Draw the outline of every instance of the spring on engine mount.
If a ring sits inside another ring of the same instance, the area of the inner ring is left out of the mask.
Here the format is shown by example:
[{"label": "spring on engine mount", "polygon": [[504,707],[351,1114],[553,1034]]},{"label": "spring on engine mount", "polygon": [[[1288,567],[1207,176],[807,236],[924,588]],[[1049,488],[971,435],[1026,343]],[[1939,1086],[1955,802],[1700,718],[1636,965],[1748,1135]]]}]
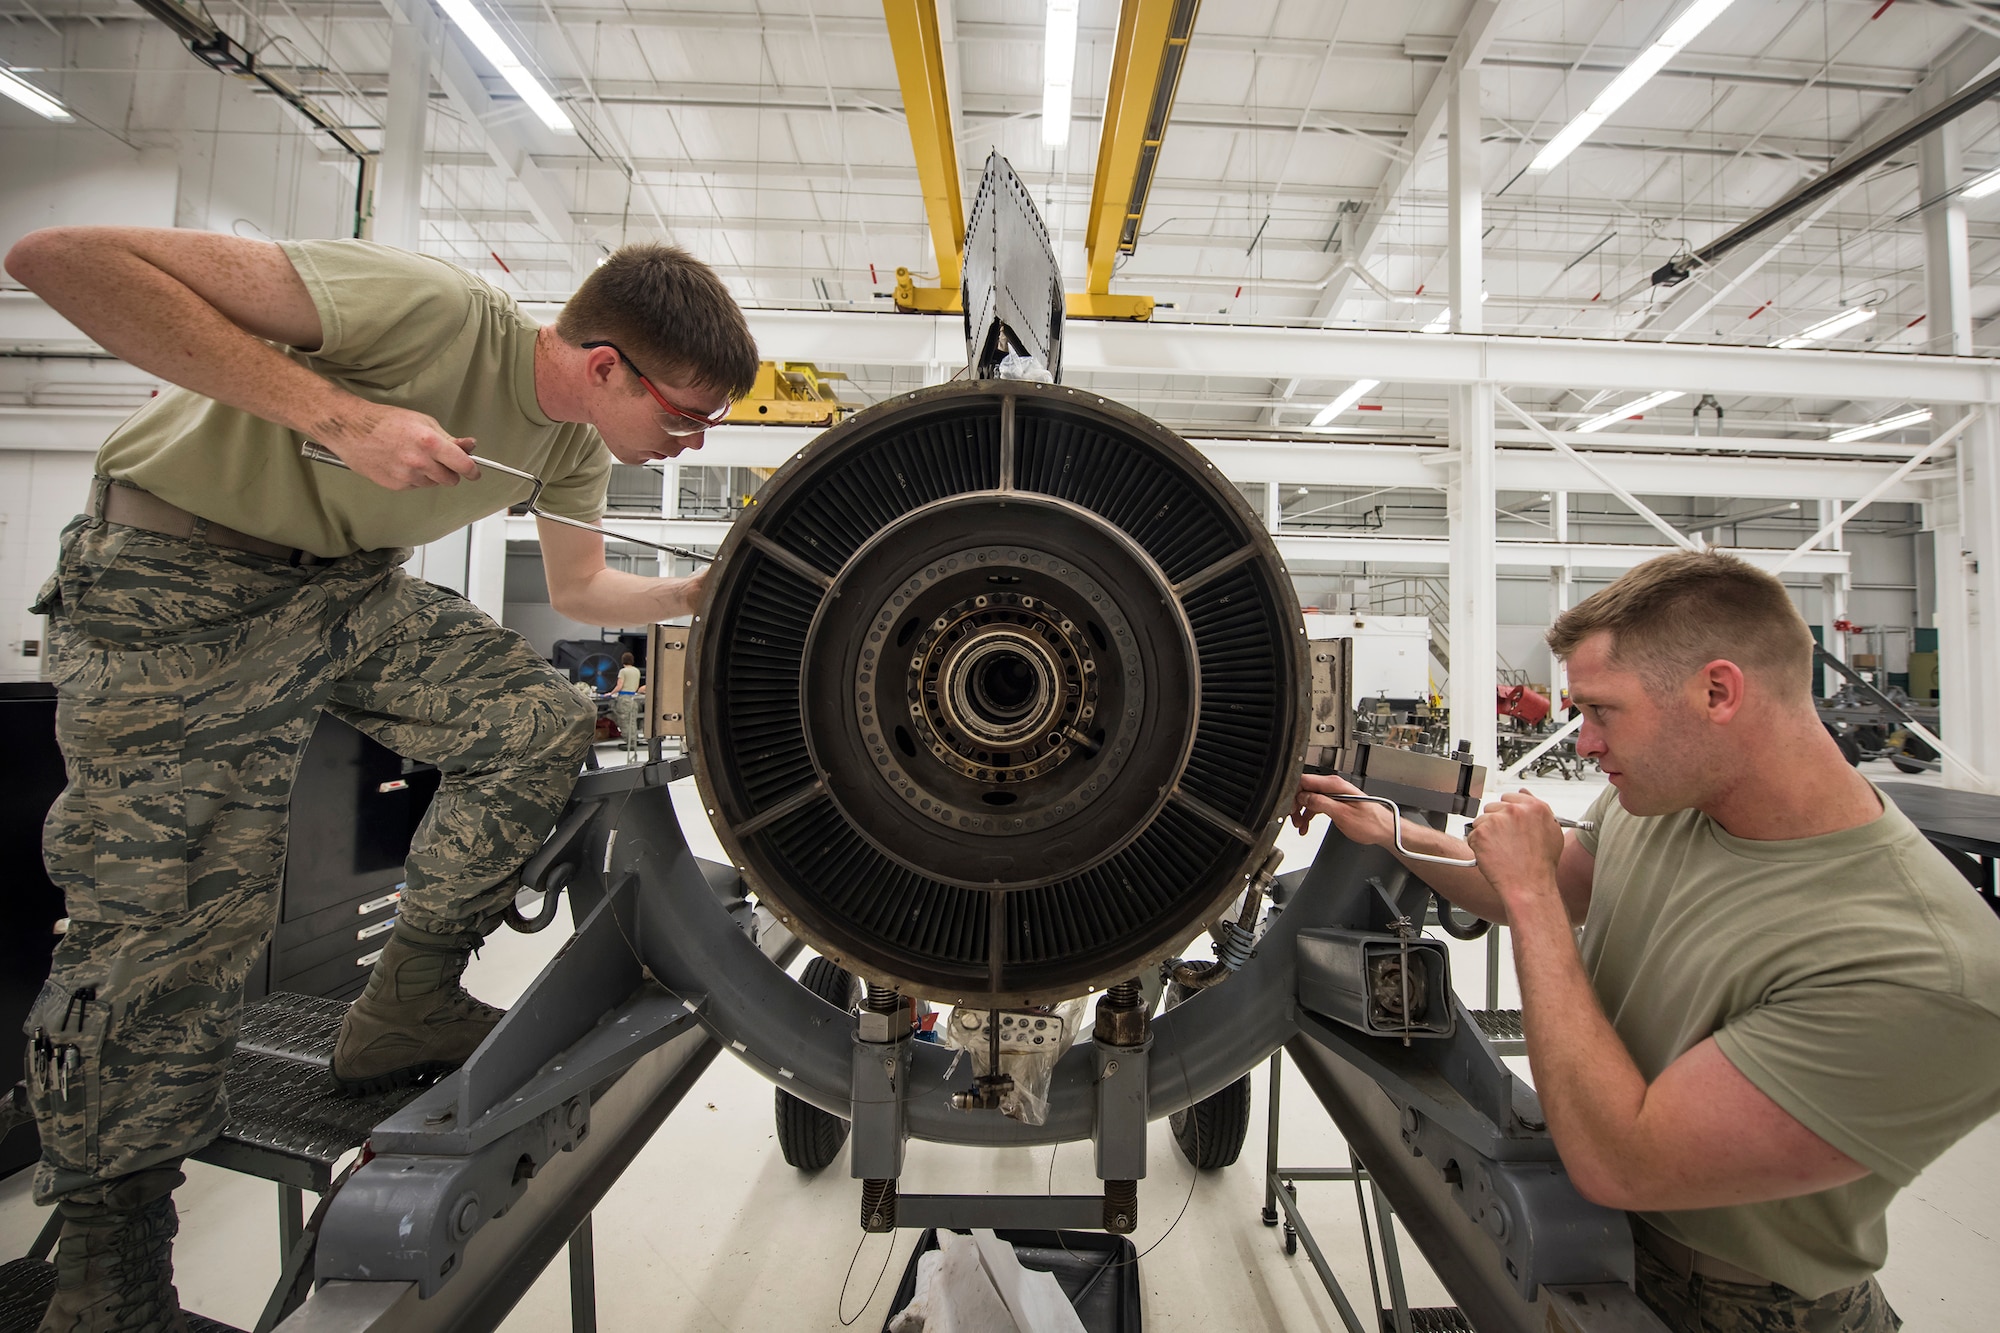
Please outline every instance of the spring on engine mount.
[{"label": "spring on engine mount", "polygon": [[1137,1229],[1137,1180],[1104,1180],[1104,1230],[1114,1234],[1129,1234]]},{"label": "spring on engine mount", "polygon": [[897,1205],[897,1182],[893,1179],[864,1179],[862,1188],[861,1222],[865,1232],[887,1232],[895,1229]]}]

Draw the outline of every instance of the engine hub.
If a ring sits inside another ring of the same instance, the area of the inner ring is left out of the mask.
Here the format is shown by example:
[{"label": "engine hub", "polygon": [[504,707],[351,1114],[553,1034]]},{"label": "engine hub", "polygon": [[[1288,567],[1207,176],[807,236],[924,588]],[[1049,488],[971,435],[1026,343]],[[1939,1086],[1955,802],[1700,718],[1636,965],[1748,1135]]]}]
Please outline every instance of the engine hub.
[{"label": "engine hub", "polygon": [[823,436],[779,472],[732,531],[711,577],[691,656],[697,772],[716,830],[767,903],[817,948],[868,979],[946,1002],[1000,1007],[1049,1001],[1132,976],[1206,924],[1268,849],[1296,777],[1304,737],[1305,651],[1287,576],[1258,520],[1197,453],[1155,423],[1101,399],[1056,386],[981,381],[926,390],[871,409]]}]

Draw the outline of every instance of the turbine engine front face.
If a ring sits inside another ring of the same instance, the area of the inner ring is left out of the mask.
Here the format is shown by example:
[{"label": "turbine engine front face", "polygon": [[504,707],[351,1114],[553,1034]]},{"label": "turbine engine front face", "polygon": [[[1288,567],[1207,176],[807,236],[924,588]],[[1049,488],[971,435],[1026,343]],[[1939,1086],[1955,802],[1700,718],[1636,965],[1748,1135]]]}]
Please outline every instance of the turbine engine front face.
[{"label": "turbine engine front face", "polygon": [[770,480],[729,536],[710,581],[689,664],[697,777],[717,832],[767,904],[813,946],[870,980],[947,1003],[994,1008],[1046,1003],[1137,975],[1214,918],[1271,846],[1300,768],[1308,686],[1304,638],[1289,579],[1261,522],[1211,464],[1159,424],[1110,402],[1060,386],[984,380],[938,387],[872,408],[819,438]]}]

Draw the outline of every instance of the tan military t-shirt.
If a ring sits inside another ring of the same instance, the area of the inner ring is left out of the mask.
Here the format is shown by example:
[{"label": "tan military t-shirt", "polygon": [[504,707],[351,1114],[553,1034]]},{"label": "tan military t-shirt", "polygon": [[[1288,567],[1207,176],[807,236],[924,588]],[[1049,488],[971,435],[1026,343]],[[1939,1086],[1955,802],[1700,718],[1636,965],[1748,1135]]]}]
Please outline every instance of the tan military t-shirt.
[{"label": "tan military t-shirt", "polygon": [[1595,856],[1592,895],[1581,942],[1583,961],[1606,1014],[1648,1081],[1710,1034],[1736,1069],[1787,1112],[1873,1173],[1851,1184],[1796,1199],[1642,1216],[1679,1242],[1814,1297],[1862,1281],[1882,1266],[1887,1254],[1886,1208],[1894,1194],[1951,1144],[2000,1109],[2000,920],[1886,797],[1882,816],[1859,828],[1793,841],[1737,839],[1698,811],[1635,818],[1608,788],[1590,810],[1598,830],[1578,837]]},{"label": "tan military t-shirt", "polygon": [[[536,326],[505,293],[448,263],[360,240],[283,242],[318,311],[324,340],[314,353],[288,352],[294,359],[365,400],[427,413],[456,435],[476,439],[475,454],[530,471],[547,483],[538,503],[550,512],[592,523],[602,517],[611,457],[593,427],[555,423],[538,406],[532,375]],[[98,452],[97,472],[134,484],[186,510],[247,533],[325,557],[430,542],[529,497],[530,483],[489,470],[476,483],[390,492],[353,472],[301,459],[298,433],[180,388],[167,389],[119,427]]]}]

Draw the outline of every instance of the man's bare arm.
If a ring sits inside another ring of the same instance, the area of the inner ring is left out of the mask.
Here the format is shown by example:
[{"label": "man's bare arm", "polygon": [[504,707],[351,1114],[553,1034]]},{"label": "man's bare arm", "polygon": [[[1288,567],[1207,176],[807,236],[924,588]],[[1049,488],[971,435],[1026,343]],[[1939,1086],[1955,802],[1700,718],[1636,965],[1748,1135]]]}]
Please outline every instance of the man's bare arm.
[{"label": "man's bare arm", "polygon": [[[1337,776],[1306,774],[1295,802],[1294,825],[1302,832],[1315,814],[1325,814],[1350,841],[1395,849],[1388,809],[1379,805],[1332,800],[1335,793],[1355,794],[1361,790]],[[1506,904],[1476,867],[1456,867],[1398,857],[1418,877],[1463,910],[1497,924],[1507,925]],[[1595,859],[1572,834],[1567,838],[1557,873],[1563,899],[1574,921],[1580,924],[1588,909]],[[1403,844],[1412,851],[1462,860],[1474,856],[1466,841],[1405,818],[1401,826]]]},{"label": "man's bare arm", "polygon": [[451,484],[478,473],[465,445],[427,415],[366,402],[317,376],[269,344],[278,343],[308,351],[319,348],[324,335],[316,308],[303,282],[280,246],[266,242],[189,230],[118,227],[58,227],[29,233],[8,252],[6,270],[108,351],[129,363],[185,388],[308,436],[339,454],[357,471],[389,489]]},{"label": "man's bare arm", "polygon": [[704,574],[686,578],[655,578],[609,569],[604,562],[604,540],[578,529],[538,520],[537,526],[552,607],[562,615],[585,624],[635,626],[692,614],[701,599]]},{"label": "man's bare arm", "polygon": [[1582,963],[1554,874],[1563,836],[1545,807],[1529,798],[1511,796],[1482,816],[1469,835],[1485,872],[1506,902],[1520,984],[1533,1081],[1558,1152],[1579,1192],[1604,1206],[1637,1211],[1677,1211],[1755,1202],[1813,1193],[1862,1178],[1868,1170],[1807,1128],[1752,1084],[1709,1037],[1682,1055],[1648,1084],[1602,1010]]}]

